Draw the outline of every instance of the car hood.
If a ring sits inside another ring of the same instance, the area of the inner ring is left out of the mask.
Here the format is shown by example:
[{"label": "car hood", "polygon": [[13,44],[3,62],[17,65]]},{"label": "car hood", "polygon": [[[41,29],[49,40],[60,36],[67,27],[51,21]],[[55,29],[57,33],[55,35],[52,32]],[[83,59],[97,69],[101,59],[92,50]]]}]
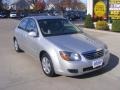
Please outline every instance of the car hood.
[{"label": "car hood", "polygon": [[83,33],[84,34],[78,34],[66,35],[54,36],[45,38],[50,42],[55,45],[59,48],[66,51],[72,51],[81,53],[94,50],[99,49],[100,49],[104,48],[104,44],[100,41],[88,35]]}]

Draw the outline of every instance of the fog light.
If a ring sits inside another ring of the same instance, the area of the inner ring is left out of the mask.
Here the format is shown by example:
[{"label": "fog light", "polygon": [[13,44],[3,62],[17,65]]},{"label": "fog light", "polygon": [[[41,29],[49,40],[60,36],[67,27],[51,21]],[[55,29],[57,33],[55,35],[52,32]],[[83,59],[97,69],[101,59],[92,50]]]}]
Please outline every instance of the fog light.
[{"label": "fog light", "polygon": [[78,73],[78,69],[69,69],[67,70],[71,73]]}]

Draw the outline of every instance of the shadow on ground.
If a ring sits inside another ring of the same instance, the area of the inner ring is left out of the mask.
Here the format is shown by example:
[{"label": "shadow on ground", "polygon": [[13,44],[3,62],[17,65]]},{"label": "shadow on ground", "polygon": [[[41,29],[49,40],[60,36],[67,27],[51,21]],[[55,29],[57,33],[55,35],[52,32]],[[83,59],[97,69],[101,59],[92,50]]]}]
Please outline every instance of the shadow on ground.
[{"label": "shadow on ground", "polygon": [[101,75],[110,71],[116,67],[119,63],[119,58],[113,54],[110,54],[110,59],[108,65],[102,69],[101,69],[97,71],[96,71],[86,74],[79,76],[73,77],[71,78],[82,79],[94,77],[100,75]]}]

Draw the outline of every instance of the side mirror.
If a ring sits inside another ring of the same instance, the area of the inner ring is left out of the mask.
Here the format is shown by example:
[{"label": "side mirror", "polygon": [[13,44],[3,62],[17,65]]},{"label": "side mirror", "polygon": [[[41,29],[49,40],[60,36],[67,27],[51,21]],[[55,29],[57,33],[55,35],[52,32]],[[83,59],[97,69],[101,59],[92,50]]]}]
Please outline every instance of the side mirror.
[{"label": "side mirror", "polygon": [[29,32],[28,35],[32,37],[37,37],[37,33],[32,31],[33,32]]}]

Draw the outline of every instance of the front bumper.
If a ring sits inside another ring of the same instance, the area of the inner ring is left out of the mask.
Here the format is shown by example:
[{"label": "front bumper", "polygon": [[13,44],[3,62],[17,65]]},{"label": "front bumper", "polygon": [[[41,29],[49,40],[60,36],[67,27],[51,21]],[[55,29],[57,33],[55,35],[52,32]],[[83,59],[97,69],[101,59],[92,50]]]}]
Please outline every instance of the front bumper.
[{"label": "front bumper", "polygon": [[[88,60],[85,58],[83,56],[81,61],[67,61],[61,60],[60,65],[59,71],[58,69],[56,72],[58,74],[68,76],[75,76],[82,75],[87,73],[92,72],[96,70],[98,70],[106,66],[108,63],[110,55],[109,52],[102,57],[98,59],[92,60]],[[101,59],[103,60],[103,64],[102,65],[95,68],[93,68],[93,63],[92,65],[93,61]]]}]

